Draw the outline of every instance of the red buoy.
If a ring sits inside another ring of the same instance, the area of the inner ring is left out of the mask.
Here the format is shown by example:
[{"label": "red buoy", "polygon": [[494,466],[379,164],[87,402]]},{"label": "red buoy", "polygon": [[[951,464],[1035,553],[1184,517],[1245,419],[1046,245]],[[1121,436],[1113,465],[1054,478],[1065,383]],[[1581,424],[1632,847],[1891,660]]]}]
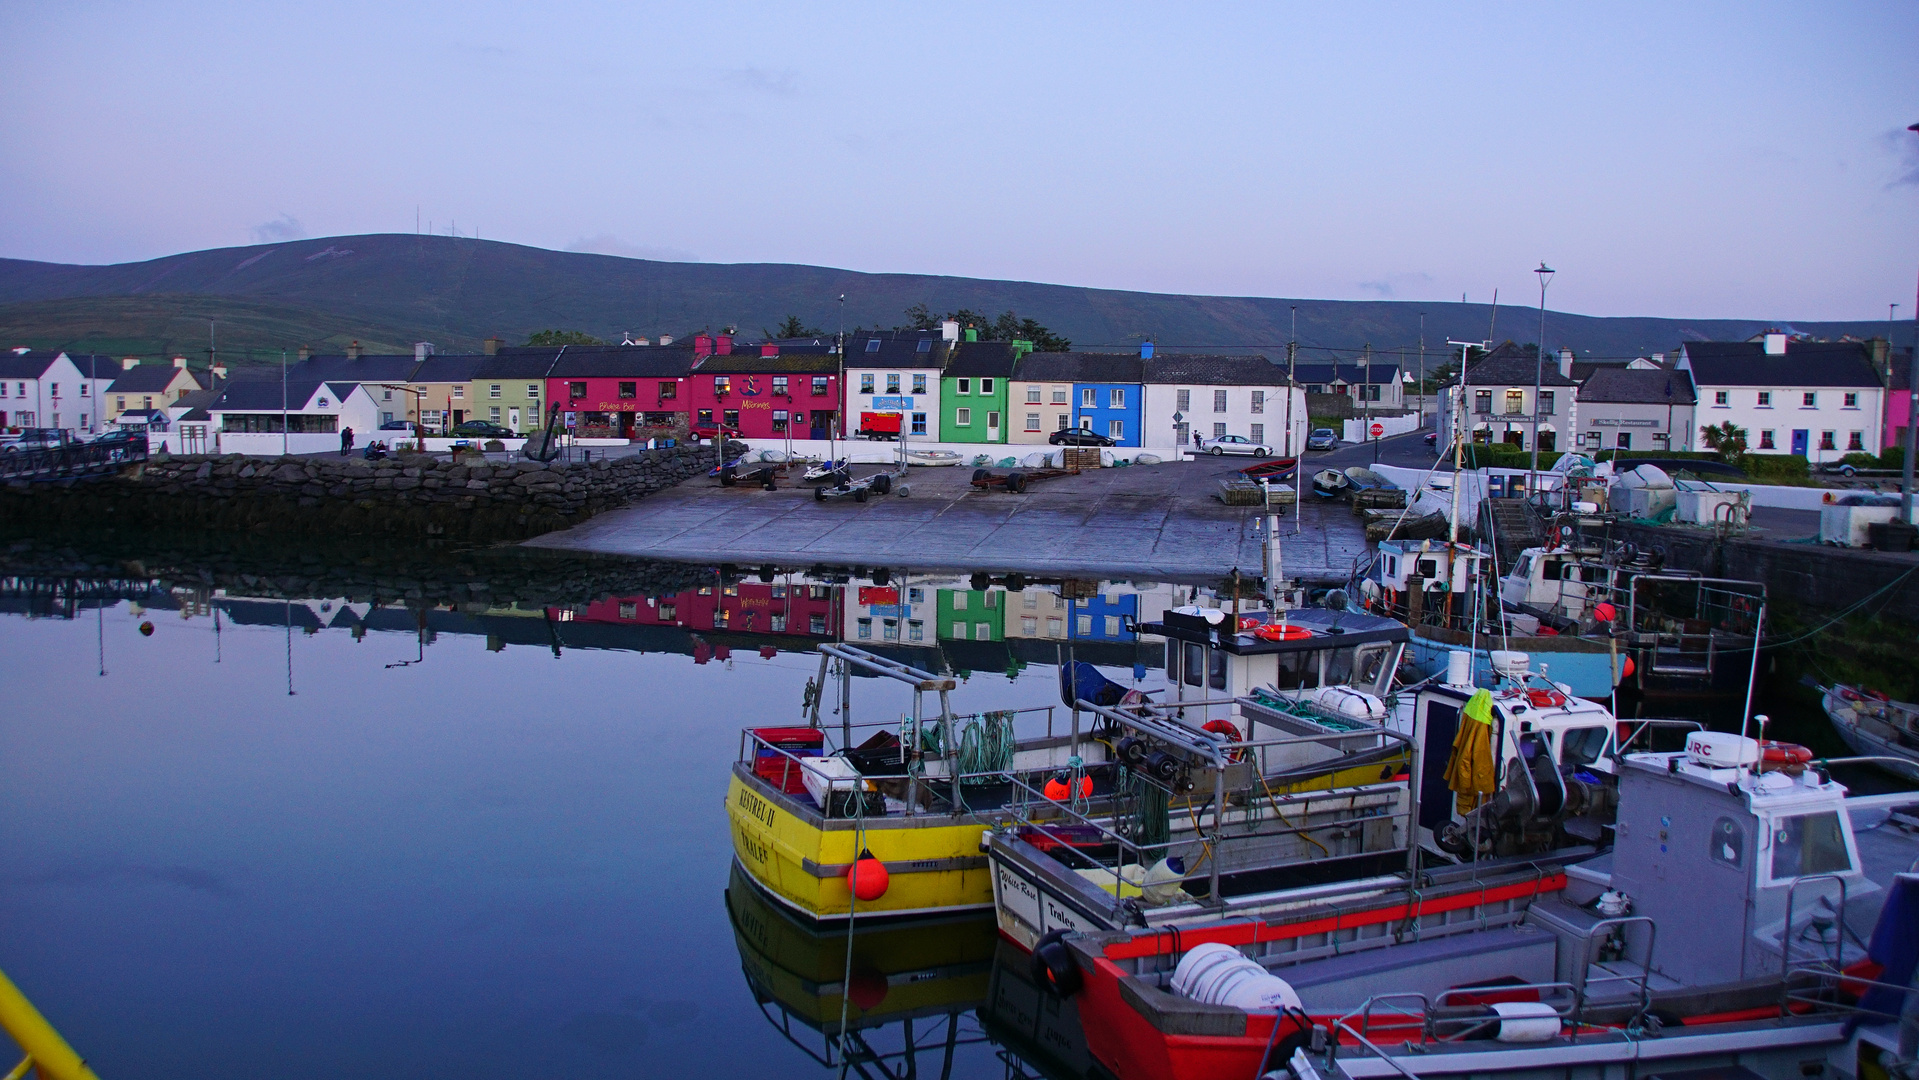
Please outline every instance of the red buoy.
[{"label": "red buoy", "polygon": [[888,891],[891,877],[883,863],[872,855],[870,851],[863,849],[859,857],[849,869],[848,876],[849,886],[857,900],[869,902],[879,899]]},{"label": "red buoy", "polygon": [[154,624],[150,621],[143,621],[138,628],[139,632],[144,636],[151,636],[154,631]]}]

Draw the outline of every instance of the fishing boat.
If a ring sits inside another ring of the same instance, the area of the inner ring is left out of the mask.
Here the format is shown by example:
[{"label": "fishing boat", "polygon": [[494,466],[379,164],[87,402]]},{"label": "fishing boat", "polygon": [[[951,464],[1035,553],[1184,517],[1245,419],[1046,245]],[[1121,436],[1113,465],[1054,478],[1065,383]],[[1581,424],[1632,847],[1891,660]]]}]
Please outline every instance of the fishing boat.
[{"label": "fishing boat", "polygon": [[1296,1080],[1461,1076],[1545,1080],[1573,1075],[1739,1075],[1784,1080],[1813,1076],[1899,1075],[1914,1064],[1913,1041],[1898,1034],[1902,1001],[1913,986],[1919,915],[1919,876],[1908,872],[1919,851],[1919,795],[1852,797],[1800,748],[1778,755],[1753,738],[1695,731],[1683,751],[1630,753],[1619,760],[1617,845],[1588,859],[1493,860],[1420,872],[1402,883],[1355,882],[1319,890],[1281,913],[1218,908],[1209,923],[1063,934],[1035,956],[1035,975],[1076,1004],[1092,1054],[1121,1080],[1250,1076],[1287,1068]]},{"label": "fishing boat", "polygon": [[963,455],[954,451],[938,449],[907,450],[905,457],[907,464],[915,466],[955,466],[961,464]]},{"label": "fishing boat", "polygon": [[1312,486],[1315,494],[1325,498],[1335,498],[1350,491],[1351,482],[1347,475],[1339,470],[1330,468],[1316,471],[1312,477]]},{"label": "fishing boat", "polygon": [[1883,764],[1909,777],[1919,773],[1919,705],[1892,701],[1887,695],[1842,684],[1822,688],[1822,707],[1844,742],[1858,755],[1887,759]]}]

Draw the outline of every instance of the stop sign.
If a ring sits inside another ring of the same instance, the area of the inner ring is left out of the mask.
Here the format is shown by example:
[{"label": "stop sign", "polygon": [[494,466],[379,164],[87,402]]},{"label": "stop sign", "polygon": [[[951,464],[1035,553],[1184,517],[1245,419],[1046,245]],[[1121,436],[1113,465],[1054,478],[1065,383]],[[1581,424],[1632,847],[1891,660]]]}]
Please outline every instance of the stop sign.
[{"label": "stop sign", "polygon": [[1372,437],[1377,438],[1383,436],[1384,432],[1383,423],[1375,422],[1370,425],[1370,433]]}]

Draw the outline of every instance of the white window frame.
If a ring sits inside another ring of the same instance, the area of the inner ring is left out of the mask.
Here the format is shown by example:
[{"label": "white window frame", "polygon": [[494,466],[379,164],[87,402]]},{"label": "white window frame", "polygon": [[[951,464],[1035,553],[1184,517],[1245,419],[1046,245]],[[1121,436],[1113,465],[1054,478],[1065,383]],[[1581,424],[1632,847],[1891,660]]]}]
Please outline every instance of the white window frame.
[{"label": "white window frame", "polygon": [[1080,406],[1083,409],[1090,409],[1097,408],[1097,389],[1089,387],[1082,388]]},{"label": "white window frame", "polygon": [[1124,388],[1115,387],[1109,389],[1108,400],[1108,407],[1112,409],[1126,409],[1126,392]]},{"label": "white window frame", "polygon": [[956,426],[966,427],[970,427],[971,423],[971,408],[961,407],[956,409],[955,416]]}]

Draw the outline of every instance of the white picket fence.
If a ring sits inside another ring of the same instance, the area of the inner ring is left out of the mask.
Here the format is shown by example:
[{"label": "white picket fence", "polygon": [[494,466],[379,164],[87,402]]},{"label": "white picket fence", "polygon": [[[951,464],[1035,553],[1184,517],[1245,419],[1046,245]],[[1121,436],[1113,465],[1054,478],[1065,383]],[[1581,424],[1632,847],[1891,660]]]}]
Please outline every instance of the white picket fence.
[{"label": "white picket fence", "polygon": [[1378,423],[1383,429],[1381,438],[1409,433],[1422,427],[1419,413],[1409,413],[1402,416],[1379,415],[1368,418],[1347,419],[1343,421],[1342,440],[1349,443],[1368,441],[1373,437],[1370,433],[1371,424]]}]

